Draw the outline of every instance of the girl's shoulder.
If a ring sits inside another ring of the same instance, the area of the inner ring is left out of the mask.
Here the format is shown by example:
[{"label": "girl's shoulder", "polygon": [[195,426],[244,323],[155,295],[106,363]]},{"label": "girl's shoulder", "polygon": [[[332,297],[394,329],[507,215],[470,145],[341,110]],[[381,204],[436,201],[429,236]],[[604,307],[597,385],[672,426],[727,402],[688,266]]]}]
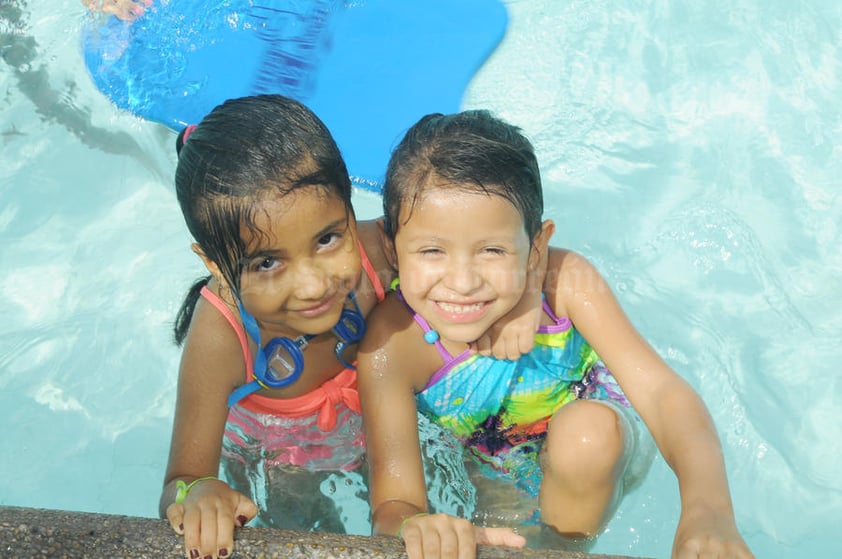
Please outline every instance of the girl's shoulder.
[{"label": "girl's shoulder", "polygon": [[408,309],[395,292],[389,291],[384,300],[375,307],[366,319],[367,329],[363,344],[368,349],[384,350],[391,356],[412,355],[406,351],[423,345],[423,332],[414,320]]},{"label": "girl's shoulder", "polygon": [[367,331],[360,347],[361,362],[365,364],[360,369],[364,377],[373,375],[380,378],[392,378],[416,392],[423,387],[441,364],[441,358],[434,345],[424,342],[424,332],[414,319],[412,314],[394,292],[390,292],[382,303],[378,304],[367,319]]},{"label": "girl's shoulder", "polygon": [[388,291],[384,300],[376,306],[367,319],[367,333],[374,335],[381,335],[387,338],[393,336],[401,337],[408,334],[412,327],[415,323],[410,312],[394,291]]},{"label": "girl's shoulder", "polygon": [[225,379],[225,384],[239,384],[245,376],[246,358],[245,353],[248,349],[248,339],[243,332],[241,336],[237,329],[238,319],[238,310],[226,301],[210,284],[210,293],[207,297],[203,296],[198,299],[186,338],[184,342],[181,369],[183,374],[191,375],[196,374],[206,379],[211,376]]},{"label": "girl's shoulder", "polygon": [[558,273],[563,271],[574,270],[581,266],[591,266],[586,258],[580,254],[570,249],[559,247],[549,247],[548,273],[553,272]]},{"label": "girl's shoulder", "polygon": [[607,288],[604,278],[593,264],[584,256],[570,249],[551,247],[549,252],[547,273],[544,285],[544,293],[554,310],[558,316],[568,316],[570,309],[568,308],[571,303],[591,294],[604,292]]}]

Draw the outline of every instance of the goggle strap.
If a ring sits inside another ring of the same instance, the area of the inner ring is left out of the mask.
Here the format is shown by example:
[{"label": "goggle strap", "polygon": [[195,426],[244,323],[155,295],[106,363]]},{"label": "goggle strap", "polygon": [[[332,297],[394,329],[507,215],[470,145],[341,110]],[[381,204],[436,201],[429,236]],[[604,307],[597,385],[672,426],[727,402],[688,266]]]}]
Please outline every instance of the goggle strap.
[{"label": "goggle strap", "polygon": [[228,397],[228,407],[231,408],[242,399],[265,387],[262,383],[255,379],[255,380],[237,387]]},{"label": "goggle strap", "polygon": [[244,328],[250,337],[256,342],[257,348],[254,360],[254,371],[262,371],[266,369],[267,365],[267,361],[264,353],[262,349],[262,344],[259,327],[255,318],[245,310],[241,302],[238,297],[237,303],[242,323]]},{"label": "goggle strap", "polygon": [[[349,369],[355,369],[354,365],[348,362],[342,357],[342,353],[347,346],[357,342],[362,338],[366,328],[365,320],[353,291],[349,291],[349,297],[355,306],[356,314],[348,313],[351,320],[356,324],[356,335],[348,339],[343,335],[347,330],[343,324],[340,332],[335,326],[333,332],[339,339],[335,347],[335,353],[337,358],[343,366]],[[253,366],[255,371],[266,371],[268,365],[266,356],[264,352],[260,335],[260,331],[255,318],[245,310],[239,298],[237,303],[244,329],[251,338],[256,342],[257,348]],[[270,388],[260,381],[255,373],[255,379],[239,387],[232,392],[228,399],[228,408],[232,407],[241,399],[263,388]],[[304,335],[293,340],[299,351],[304,349],[313,335]],[[299,366],[303,368],[303,360]],[[303,358],[303,354],[299,356]]]}]

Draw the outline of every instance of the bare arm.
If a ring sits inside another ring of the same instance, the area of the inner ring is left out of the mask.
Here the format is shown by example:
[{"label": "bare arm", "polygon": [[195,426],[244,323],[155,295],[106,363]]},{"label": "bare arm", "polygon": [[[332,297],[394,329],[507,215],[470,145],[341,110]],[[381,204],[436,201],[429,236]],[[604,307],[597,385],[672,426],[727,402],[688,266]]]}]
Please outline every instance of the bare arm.
[{"label": "bare arm", "polygon": [[576,327],[600,355],[651,432],[663,456],[675,473],[679,483],[682,511],[672,556],[684,558],[689,549],[698,549],[700,553],[712,553],[711,557],[723,557],[732,552],[734,557],[748,558],[752,555],[736,528],[721,446],[712,420],[702,400],[686,381],[674,372],[641,336],[630,322],[604,280],[592,265],[578,254],[555,250],[551,256],[548,292],[552,294],[556,309],[564,310]]},{"label": "bare arm", "polygon": [[161,516],[168,518],[175,531],[183,535],[187,554],[196,549],[202,556],[215,556],[220,549],[233,550],[233,530],[235,525],[242,525],[256,514],[256,507],[252,501],[223,482],[215,480],[203,481],[193,487],[182,503],[175,503],[178,481],[189,483],[199,478],[218,475],[222,438],[228,411],[226,400],[238,379],[244,379],[244,367],[241,350],[235,335],[219,313],[208,304],[199,300],[185,345],[179,374],[178,391],[169,459],[159,507]]},{"label": "bare arm", "polygon": [[509,528],[475,528],[469,520],[443,514],[427,515],[427,496],[418,434],[415,392],[424,386],[431,375],[440,365],[440,358],[434,346],[424,343],[421,330],[417,327],[401,302],[393,295],[375,309],[369,319],[369,327],[358,356],[358,377],[369,464],[369,484],[372,512],[372,530],[375,535],[396,535],[403,538],[410,559],[429,557],[437,559],[471,559],[476,556],[476,543],[522,547],[526,541]]},{"label": "bare arm", "polygon": [[369,484],[372,512],[372,530],[375,535],[397,535],[403,519],[427,510],[426,489],[418,437],[415,386],[411,372],[419,370],[417,361],[411,358],[418,348],[412,348],[411,318],[393,295],[370,315],[368,331],[358,354],[358,378],[369,465]]}]

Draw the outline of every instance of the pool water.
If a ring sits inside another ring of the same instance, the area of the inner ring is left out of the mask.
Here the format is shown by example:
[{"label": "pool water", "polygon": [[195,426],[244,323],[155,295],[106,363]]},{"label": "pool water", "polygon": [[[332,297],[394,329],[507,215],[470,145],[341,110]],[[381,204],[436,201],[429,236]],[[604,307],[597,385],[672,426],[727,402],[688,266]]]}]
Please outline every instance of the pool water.
[{"label": "pool water", "polygon": [[[739,526],[758,558],[836,557],[842,541],[837,530],[842,513],[842,382],[842,178],[842,3],[819,0],[604,1],[508,0],[509,28],[504,41],[472,81],[463,105],[490,109],[522,127],[537,146],[547,193],[547,216],[557,221],[554,244],[581,251],[601,269],[640,331],[706,400],[722,439]],[[174,134],[116,109],[91,85],[77,42],[85,8],[70,0],[2,0],[0,8],[0,294],[5,305],[0,330],[0,504],[154,516],[168,451],[179,350],[170,342],[170,326],[185,291],[203,267],[193,254],[173,193]],[[679,514],[677,484],[665,462],[658,457],[644,483],[626,498],[593,552],[667,557]],[[360,218],[379,215],[378,196],[362,191],[354,196]]]}]

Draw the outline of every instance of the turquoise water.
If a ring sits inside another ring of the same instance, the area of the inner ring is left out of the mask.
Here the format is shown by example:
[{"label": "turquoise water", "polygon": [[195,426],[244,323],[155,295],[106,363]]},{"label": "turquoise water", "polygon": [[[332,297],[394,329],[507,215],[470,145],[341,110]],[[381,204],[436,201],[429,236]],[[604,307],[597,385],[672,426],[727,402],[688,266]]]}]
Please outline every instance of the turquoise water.
[{"label": "turquoise water", "polygon": [[[842,509],[842,387],[842,194],[842,3],[820,1],[610,1],[509,0],[510,26],[505,40],[471,83],[464,106],[490,108],[524,128],[538,148],[548,192],[547,215],[558,223],[554,243],[579,250],[598,264],[639,329],[705,399],[721,434],[739,525],[756,555],[765,558],[835,557],[842,542],[838,529]],[[169,440],[178,352],[169,339],[169,326],[188,284],[201,271],[176,206],[171,182],[175,162],[170,131],[114,109],[88,80],[77,42],[84,9],[71,0],[0,1],[0,282],[4,319],[0,325],[0,504],[155,516]],[[667,557],[679,511],[675,479],[660,457],[642,486],[627,497],[594,552]],[[361,191],[355,201],[362,217],[377,215],[379,199]]]}]

